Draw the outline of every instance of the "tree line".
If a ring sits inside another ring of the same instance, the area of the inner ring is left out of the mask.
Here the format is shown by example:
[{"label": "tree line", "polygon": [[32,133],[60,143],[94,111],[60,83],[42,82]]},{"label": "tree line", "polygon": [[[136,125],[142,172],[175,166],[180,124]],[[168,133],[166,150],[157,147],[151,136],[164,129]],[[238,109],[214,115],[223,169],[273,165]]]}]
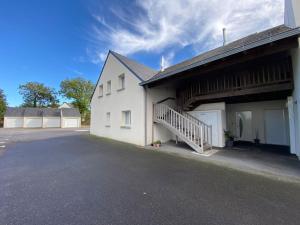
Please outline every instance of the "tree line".
[{"label": "tree line", "polygon": [[[28,82],[20,85],[18,89],[20,94],[23,99],[23,103],[19,106],[24,107],[50,107],[55,108],[59,106],[59,102],[58,97],[60,96],[65,98],[69,100],[74,107],[78,108],[84,120],[89,120],[90,112],[90,99],[93,93],[94,88],[94,84],[89,80],[79,77],[77,78],[61,80],[59,92],[54,89],[54,88],[46,86],[45,84],[37,82]],[[3,118],[8,104],[4,92],[0,88],[0,118]]]}]

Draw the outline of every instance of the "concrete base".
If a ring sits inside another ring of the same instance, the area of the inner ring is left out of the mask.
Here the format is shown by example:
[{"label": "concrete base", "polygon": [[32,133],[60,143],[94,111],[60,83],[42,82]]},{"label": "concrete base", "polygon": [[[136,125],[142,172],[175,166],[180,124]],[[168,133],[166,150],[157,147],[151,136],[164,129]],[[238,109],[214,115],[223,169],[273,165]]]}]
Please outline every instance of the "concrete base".
[{"label": "concrete base", "polygon": [[183,143],[179,143],[177,146],[174,142],[168,142],[170,143],[163,144],[160,148],[146,147],[148,149],[159,151],[191,159],[198,160],[204,162],[213,163],[220,166],[224,166],[228,167],[232,169],[243,171],[249,173],[255,174],[262,175],[278,180],[282,180],[292,182],[300,182],[300,161],[294,156],[286,155],[282,155],[274,153],[266,152],[256,149],[218,150],[214,149],[203,154],[199,154],[191,150],[188,146]]}]

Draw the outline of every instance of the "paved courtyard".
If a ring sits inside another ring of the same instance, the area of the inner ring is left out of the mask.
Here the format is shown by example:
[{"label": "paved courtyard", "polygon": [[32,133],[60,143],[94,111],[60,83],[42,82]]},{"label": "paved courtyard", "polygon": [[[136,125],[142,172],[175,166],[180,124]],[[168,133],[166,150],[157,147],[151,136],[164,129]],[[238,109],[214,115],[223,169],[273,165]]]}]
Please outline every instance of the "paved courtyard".
[{"label": "paved courtyard", "polygon": [[5,144],[5,148],[0,150],[0,224],[44,224],[89,224],[126,224],[130,225],[147,224],[188,224],[229,224],[248,225],[263,224],[299,224],[300,218],[300,185],[296,183],[289,183],[233,170],[207,163],[178,157],[155,151],[147,150],[130,145],[90,136],[85,131],[65,130],[6,130],[0,129],[0,138]]}]

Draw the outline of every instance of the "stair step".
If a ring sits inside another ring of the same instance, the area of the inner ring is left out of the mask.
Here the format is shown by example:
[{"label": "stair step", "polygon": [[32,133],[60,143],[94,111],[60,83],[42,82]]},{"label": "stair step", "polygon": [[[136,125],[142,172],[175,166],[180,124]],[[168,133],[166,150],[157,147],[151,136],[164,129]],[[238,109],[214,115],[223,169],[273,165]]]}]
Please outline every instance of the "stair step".
[{"label": "stair step", "polygon": [[[173,109],[166,105],[162,104],[156,104],[154,110],[155,114],[154,117],[154,121],[162,124],[172,132],[179,137],[189,145],[195,150],[200,153],[207,149],[208,145],[203,143],[203,146],[201,146],[201,138],[200,133],[203,128],[203,122],[199,121],[195,118],[183,112],[181,113]],[[207,124],[205,128],[208,129]]]}]

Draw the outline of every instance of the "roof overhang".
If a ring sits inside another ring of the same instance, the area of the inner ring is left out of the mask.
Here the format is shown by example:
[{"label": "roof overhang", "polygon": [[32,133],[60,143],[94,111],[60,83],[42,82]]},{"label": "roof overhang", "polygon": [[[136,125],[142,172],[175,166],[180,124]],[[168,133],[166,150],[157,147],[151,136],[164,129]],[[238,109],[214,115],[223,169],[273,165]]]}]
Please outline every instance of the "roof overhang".
[{"label": "roof overhang", "polygon": [[300,35],[300,27],[299,27],[280,33],[273,36],[256,41],[240,47],[229,50],[228,51],[221,54],[216,55],[201,61],[178,69],[165,74],[161,76],[155,76],[152,78],[146,81],[140,83],[141,86],[157,83],[168,78],[174,77],[176,75],[184,72],[207,64],[213,62],[226,59],[228,57],[256,48],[262,46],[282,40],[294,37],[299,37]]}]

